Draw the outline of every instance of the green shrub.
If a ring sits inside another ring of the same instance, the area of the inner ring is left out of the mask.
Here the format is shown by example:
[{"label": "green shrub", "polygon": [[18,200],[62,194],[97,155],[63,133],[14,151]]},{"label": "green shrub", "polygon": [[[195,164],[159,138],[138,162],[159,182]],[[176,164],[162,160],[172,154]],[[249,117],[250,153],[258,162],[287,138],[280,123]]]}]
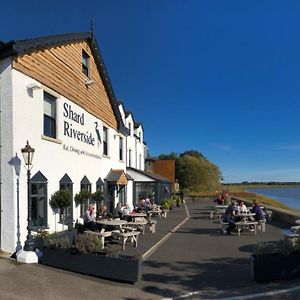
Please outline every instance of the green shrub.
[{"label": "green shrub", "polygon": [[70,241],[67,237],[61,237],[59,238],[49,238],[48,243],[49,247],[51,248],[66,249],[70,249],[72,247],[72,243]]},{"label": "green shrub", "polygon": [[119,256],[122,250],[120,245],[116,244],[107,244],[104,250],[104,252],[105,252],[107,256],[115,257]]},{"label": "green shrub", "polygon": [[167,210],[171,209],[170,208],[170,199],[164,199],[161,201],[161,205],[162,209]]},{"label": "green shrub", "polygon": [[102,244],[101,239],[94,235],[90,234],[78,234],[76,238],[75,239],[75,246],[78,251],[82,253],[98,253],[102,251]]},{"label": "green shrub", "polygon": [[51,207],[53,210],[58,209],[59,209],[62,211],[66,208],[72,205],[72,197],[70,192],[66,190],[62,189],[57,191],[52,195],[49,203]]},{"label": "green shrub", "polygon": [[99,190],[95,191],[95,192],[91,194],[91,198],[93,202],[98,203],[96,204],[100,206],[101,205],[102,205],[104,199],[103,194],[103,192]]},{"label": "green shrub", "polygon": [[80,192],[75,195],[74,199],[77,206],[81,204],[83,204],[87,203],[87,202],[89,198],[90,200],[91,194],[88,190],[84,189],[80,191]]}]

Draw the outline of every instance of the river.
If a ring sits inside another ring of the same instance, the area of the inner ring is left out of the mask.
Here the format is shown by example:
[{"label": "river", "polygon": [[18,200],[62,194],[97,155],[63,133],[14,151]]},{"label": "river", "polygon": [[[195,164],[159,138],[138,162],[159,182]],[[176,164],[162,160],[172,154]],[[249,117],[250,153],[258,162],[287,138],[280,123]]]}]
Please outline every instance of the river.
[{"label": "river", "polygon": [[252,192],[266,196],[274,199],[277,200],[291,208],[295,209],[300,210],[300,187],[284,187],[280,188],[263,188],[247,189],[247,191]]}]

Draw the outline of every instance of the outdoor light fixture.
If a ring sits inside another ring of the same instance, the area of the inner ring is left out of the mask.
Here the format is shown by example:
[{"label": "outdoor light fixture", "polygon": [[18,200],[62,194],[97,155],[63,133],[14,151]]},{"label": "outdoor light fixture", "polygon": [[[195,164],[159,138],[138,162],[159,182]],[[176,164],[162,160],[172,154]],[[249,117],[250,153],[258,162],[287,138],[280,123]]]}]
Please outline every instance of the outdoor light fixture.
[{"label": "outdoor light fixture", "polygon": [[223,185],[224,181],[222,177],[220,180],[222,191],[223,193]]},{"label": "outdoor light fixture", "polygon": [[88,79],[85,81],[85,85],[89,86],[94,84],[96,82],[94,80]]},{"label": "outdoor light fixture", "polygon": [[33,157],[33,155],[35,151],[35,149],[30,146],[28,140],[27,143],[25,147],[21,149],[21,150],[24,160],[27,170],[30,170],[31,168]]},{"label": "outdoor light fixture", "polygon": [[42,87],[36,83],[31,83],[27,85],[26,88],[30,90],[40,89]]},{"label": "outdoor light fixture", "polygon": [[26,237],[26,239],[23,250],[20,250],[17,254],[17,260],[21,262],[28,263],[36,263],[38,262],[38,258],[35,252],[34,251],[34,242],[33,237],[31,233],[32,227],[32,209],[31,188],[30,181],[31,171],[32,165],[33,155],[35,151],[29,144],[28,140],[25,147],[21,149],[21,153],[22,153],[27,171],[27,191],[28,211],[28,215],[27,222],[28,220],[27,229],[28,233]]}]

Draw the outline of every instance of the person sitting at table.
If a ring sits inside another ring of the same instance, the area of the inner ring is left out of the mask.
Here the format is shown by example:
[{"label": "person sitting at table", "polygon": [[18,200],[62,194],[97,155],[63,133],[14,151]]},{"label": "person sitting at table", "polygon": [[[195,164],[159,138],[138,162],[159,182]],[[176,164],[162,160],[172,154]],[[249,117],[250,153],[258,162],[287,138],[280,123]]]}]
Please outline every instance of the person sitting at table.
[{"label": "person sitting at table", "polygon": [[226,231],[228,232],[226,233],[230,235],[232,230],[235,229],[236,225],[235,224],[235,217],[237,208],[236,205],[236,201],[234,200],[232,200],[230,205],[227,208],[225,212],[224,218],[224,222],[228,222],[229,224]]},{"label": "person sitting at table", "polygon": [[226,191],[223,195],[224,201],[224,205],[230,205],[231,201],[231,198],[227,192]]},{"label": "person sitting at table", "polygon": [[130,221],[133,219],[130,216],[130,215],[132,212],[132,208],[130,207],[128,202],[125,202],[125,204],[122,208],[121,210],[122,214],[122,215],[121,219],[128,220],[126,221]]},{"label": "person sitting at table", "polygon": [[247,213],[247,208],[243,201],[240,201],[240,202],[237,208],[238,208],[238,213]]},{"label": "person sitting at table", "polygon": [[113,215],[114,218],[118,218],[122,219],[122,215],[123,215],[121,203],[119,203],[121,202],[117,203],[117,205],[114,210]]},{"label": "person sitting at table", "polygon": [[224,197],[223,199],[222,194],[217,195],[219,196],[213,201],[218,205],[223,205],[224,203]]},{"label": "person sitting at table", "polygon": [[253,200],[253,206],[251,210],[251,213],[255,213],[254,218],[257,221],[264,219],[264,214],[259,204],[258,200],[254,199],[256,200]]},{"label": "person sitting at table", "polygon": [[105,205],[101,205],[99,211],[97,213],[97,220],[106,219],[109,217],[107,213],[107,206]]},{"label": "person sitting at table", "polygon": [[140,200],[137,208],[137,212],[143,212],[145,209],[145,199],[142,197],[140,197]]},{"label": "person sitting at table", "polygon": [[96,218],[95,211],[95,206],[94,204],[90,204],[87,210],[85,211],[84,216],[84,227],[87,229],[91,229],[89,230],[95,231],[97,228],[97,226],[95,222],[95,216]]}]

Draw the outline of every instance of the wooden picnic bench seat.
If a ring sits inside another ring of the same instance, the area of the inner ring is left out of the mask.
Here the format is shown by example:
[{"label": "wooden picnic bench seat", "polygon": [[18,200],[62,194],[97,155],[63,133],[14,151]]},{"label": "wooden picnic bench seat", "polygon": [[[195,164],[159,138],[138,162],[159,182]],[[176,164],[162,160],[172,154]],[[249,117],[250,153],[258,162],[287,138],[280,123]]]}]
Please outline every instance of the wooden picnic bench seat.
[{"label": "wooden picnic bench seat", "polygon": [[[238,222],[234,223],[236,224],[238,236],[240,236],[240,233],[243,227],[249,228],[247,227],[252,226],[254,227],[254,234],[256,234],[258,223],[259,222],[254,222],[250,221],[252,222]],[[221,220],[220,222],[221,226],[221,231],[224,235],[227,231],[227,227],[229,226],[229,223],[224,221],[225,220]]]},{"label": "wooden picnic bench seat", "polygon": [[282,231],[283,238],[286,239],[292,239],[300,237],[300,226],[291,226],[291,228],[290,229],[286,229]]},{"label": "wooden picnic bench seat", "polygon": [[139,221],[132,221],[127,223],[127,225],[134,226],[132,227],[140,228],[142,232],[143,236],[145,233],[145,227],[148,222],[149,221],[143,220]]},{"label": "wooden picnic bench seat", "polygon": [[102,249],[104,249],[105,239],[106,238],[112,236],[112,231],[105,231],[101,230],[100,232],[91,231],[87,230],[83,232],[85,233],[83,234],[87,234],[94,235],[100,238],[102,243]]},{"label": "wooden picnic bench seat", "polygon": [[127,232],[120,232],[118,233],[116,232],[112,234],[120,238],[122,243],[122,248],[123,252],[125,249],[125,245],[127,240],[130,238],[130,239],[133,244],[134,241],[134,246],[137,247],[138,239],[138,235],[139,237],[140,232],[136,231],[131,231]]},{"label": "wooden picnic bench seat", "polygon": [[150,231],[153,233],[157,232],[156,231],[156,227],[157,221],[155,220],[150,219],[148,222]]},{"label": "wooden picnic bench seat", "polygon": [[251,226],[255,227],[254,228],[254,234],[258,233],[257,232],[257,230],[258,222],[254,221],[245,221],[247,222],[242,221],[241,222],[237,222],[235,223],[237,227],[238,236],[240,236],[240,233],[243,227],[248,228]]}]

